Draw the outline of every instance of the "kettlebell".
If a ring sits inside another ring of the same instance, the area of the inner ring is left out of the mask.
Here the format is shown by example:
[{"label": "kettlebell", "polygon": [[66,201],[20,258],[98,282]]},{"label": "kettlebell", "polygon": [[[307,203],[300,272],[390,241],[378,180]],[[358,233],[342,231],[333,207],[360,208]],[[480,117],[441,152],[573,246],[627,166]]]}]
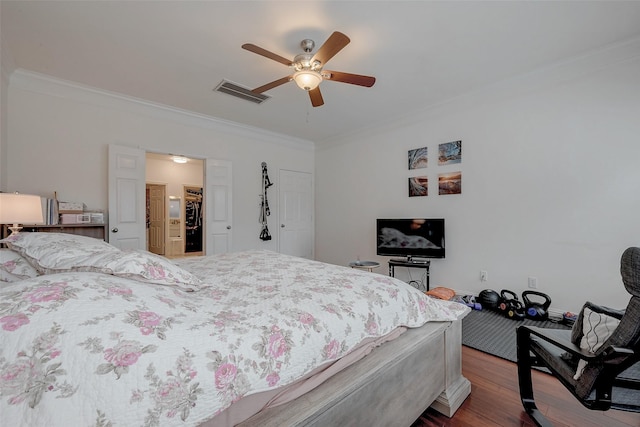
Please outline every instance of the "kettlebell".
[{"label": "kettlebell", "polygon": [[478,297],[477,301],[485,308],[496,310],[500,301],[500,297],[498,293],[490,289],[486,289],[481,291]]},{"label": "kettlebell", "polygon": [[514,300],[509,310],[505,314],[507,318],[515,320],[522,320],[526,317],[524,304],[518,300]]},{"label": "kettlebell", "polygon": [[[549,316],[548,309],[551,304],[551,300],[549,296],[541,292],[535,291],[524,291],[522,294],[525,310],[526,317],[533,320],[547,320]],[[529,295],[534,295],[543,298],[545,302],[534,302],[530,300]]]},{"label": "kettlebell", "polygon": [[497,308],[499,312],[506,316],[508,311],[515,307],[515,304],[518,300],[518,296],[513,292],[509,290],[503,289],[500,293],[500,298],[499,303]]}]

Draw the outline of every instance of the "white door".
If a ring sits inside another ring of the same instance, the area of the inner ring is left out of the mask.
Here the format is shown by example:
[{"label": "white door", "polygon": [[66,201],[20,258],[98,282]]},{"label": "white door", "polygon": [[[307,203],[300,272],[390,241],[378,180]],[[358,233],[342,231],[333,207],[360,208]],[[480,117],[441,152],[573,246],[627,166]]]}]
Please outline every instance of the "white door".
[{"label": "white door", "polygon": [[109,193],[109,242],[113,245],[122,249],[145,249],[146,245],[145,223],[146,219],[145,202],[145,154],[143,150],[115,145],[109,145],[108,181]]},{"label": "white door", "polygon": [[279,253],[313,259],[313,209],[312,178],[310,173],[280,170],[279,175]]},{"label": "white door", "polygon": [[209,255],[228,252],[232,250],[232,162],[212,159],[207,159],[205,173],[205,216],[206,220],[205,229],[205,235],[206,255]]}]

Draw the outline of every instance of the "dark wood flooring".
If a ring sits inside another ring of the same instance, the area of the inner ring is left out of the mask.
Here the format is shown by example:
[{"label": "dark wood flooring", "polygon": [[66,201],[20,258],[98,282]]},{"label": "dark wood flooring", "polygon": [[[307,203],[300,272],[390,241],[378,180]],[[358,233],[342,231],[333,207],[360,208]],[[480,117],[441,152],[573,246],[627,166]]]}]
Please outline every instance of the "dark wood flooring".
[{"label": "dark wood flooring", "polygon": [[[517,364],[463,346],[462,357],[463,375],[470,380],[472,387],[471,394],[451,419],[431,409],[427,410],[412,426],[413,427],[527,427],[535,425],[523,410],[519,398],[517,372]],[[634,413],[612,410],[604,412],[588,410],[575,400],[553,376],[535,370],[533,376],[535,397],[538,407],[556,427],[568,426],[575,427],[640,427],[640,413]]]}]

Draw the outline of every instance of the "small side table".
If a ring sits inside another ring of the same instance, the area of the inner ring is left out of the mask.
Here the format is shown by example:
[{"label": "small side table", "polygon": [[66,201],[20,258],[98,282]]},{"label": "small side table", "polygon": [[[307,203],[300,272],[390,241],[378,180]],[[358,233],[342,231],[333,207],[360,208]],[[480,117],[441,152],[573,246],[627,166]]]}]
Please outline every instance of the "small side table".
[{"label": "small side table", "polygon": [[379,267],[380,264],[378,262],[370,261],[356,261],[349,263],[350,268],[355,268],[369,271],[370,273],[375,268]]}]

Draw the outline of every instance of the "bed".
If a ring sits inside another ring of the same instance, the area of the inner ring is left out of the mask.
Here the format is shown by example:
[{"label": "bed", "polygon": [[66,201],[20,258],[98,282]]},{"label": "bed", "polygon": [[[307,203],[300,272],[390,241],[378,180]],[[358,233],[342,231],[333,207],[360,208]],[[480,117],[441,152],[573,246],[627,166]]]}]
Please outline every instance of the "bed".
[{"label": "bed", "polygon": [[470,384],[461,374],[461,320],[469,310],[465,305],[430,298],[405,283],[387,276],[264,251],[249,251],[173,261],[142,251],[122,251],[97,239],[56,233],[21,233],[3,240],[9,247],[0,250],[0,425],[195,426],[410,425],[429,405],[451,417],[470,391]]}]

